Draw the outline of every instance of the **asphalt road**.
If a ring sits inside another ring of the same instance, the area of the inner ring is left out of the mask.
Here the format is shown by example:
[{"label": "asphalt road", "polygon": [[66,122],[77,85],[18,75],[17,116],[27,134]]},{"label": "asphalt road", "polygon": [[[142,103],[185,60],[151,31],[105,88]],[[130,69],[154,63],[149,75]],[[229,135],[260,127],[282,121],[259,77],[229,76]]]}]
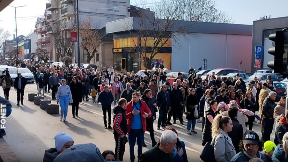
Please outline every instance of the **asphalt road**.
[{"label": "asphalt road", "polygon": [[[74,138],[75,144],[89,143],[93,143],[97,145],[101,151],[108,150],[114,150],[115,144],[112,131],[104,129],[103,118],[101,109],[101,105],[96,104],[91,101],[80,103],[79,118],[77,119],[72,118],[71,109],[70,105],[68,112],[67,123],[59,122],[60,115],[49,115],[39,107],[28,101],[28,93],[36,93],[36,84],[28,84],[25,89],[24,106],[18,107],[16,105],[16,91],[11,88],[10,95],[10,101],[13,106],[12,114],[7,119],[6,130],[7,134],[4,138],[22,162],[29,162],[33,161],[38,162],[42,161],[45,149],[53,147],[55,146],[53,137],[60,132],[65,132],[69,134]],[[172,126],[178,131],[179,138],[185,142],[189,161],[195,162],[200,161],[199,154],[203,148],[201,144],[201,124],[196,124],[196,131],[199,133],[195,135],[188,135],[186,132],[186,126],[178,125],[178,124]],[[145,137],[145,141],[149,148],[143,148],[143,152],[151,148],[151,142],[149,134],[146,132]],[[129,145],[126,143],[126,151],[124,157],[124,162],[129,161]],[[157,141],[161,135],[162,130],[155,130],[155,137]],[[253,129],[260,135],[260,125],[256,123]],[[51,94],[47,92],[46,97],[50,98]],[[137,146],[135,146],[135,153],[137,157]],[[0,95],[3,96],[3,91],[0,91]],[[157,128],[155,121],[154,128]],[[274,133],[272,133],[272,138],[274,138]]]}]

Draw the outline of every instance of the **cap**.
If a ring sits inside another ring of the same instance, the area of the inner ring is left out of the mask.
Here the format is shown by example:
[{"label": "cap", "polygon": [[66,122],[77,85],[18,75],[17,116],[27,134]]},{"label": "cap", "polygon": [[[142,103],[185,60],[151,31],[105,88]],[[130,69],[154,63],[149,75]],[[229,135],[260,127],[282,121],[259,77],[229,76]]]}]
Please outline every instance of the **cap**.
[{"label": "cap", "polygon": [[274,142],[270,141],[266,141],[264,144],[264,149],[266,153],[268,153],[272,150],[276,148],[276,144]]},{"label": "cap", "polygon": [[68,149],[67,149],[56,157],[54,161],[55,162],[79,162],[83,161],[88,162],[105,162],[105,161],[100,151],[96,145],[91,143],[87,143],[89,144],[83,144],[75,145]]},{"label": "cap", "polygon": [[74,141],[72,137],[69,135],[63,132],[59,132],[61,133],[56,134],[54,138],[55,140],[55,146],[58,152],[60,152],[62,148],[66,143],[70,141]]},{"label": "cap", "polygon": [[257,145],[259,142],[259,137],[256,132],[250,131],[252,132],[247,133],[244,138],[243,141],[244,144],[252,144]]}]

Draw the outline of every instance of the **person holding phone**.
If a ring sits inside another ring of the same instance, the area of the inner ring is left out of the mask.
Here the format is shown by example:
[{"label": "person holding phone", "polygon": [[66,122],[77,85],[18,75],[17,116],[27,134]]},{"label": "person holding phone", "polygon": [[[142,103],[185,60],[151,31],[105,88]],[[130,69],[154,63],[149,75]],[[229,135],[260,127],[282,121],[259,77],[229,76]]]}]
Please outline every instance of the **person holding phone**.
[{"label": "person holding phone", "polygon": [[126,112],[127,120],[128,132],[129,136],[128,138],[130,149],[130,158],[131,162],[135,162],[134,148],[137,138],[138,152],[138,159],[142,153],[143,142],[144,138],[144,133],[146,130],[146,118],[148,118],[152,115],[150,110],[145,102],[140,100],[141,94],[138,92],[133,92],[132,97],[132,101],[127,104]]}]

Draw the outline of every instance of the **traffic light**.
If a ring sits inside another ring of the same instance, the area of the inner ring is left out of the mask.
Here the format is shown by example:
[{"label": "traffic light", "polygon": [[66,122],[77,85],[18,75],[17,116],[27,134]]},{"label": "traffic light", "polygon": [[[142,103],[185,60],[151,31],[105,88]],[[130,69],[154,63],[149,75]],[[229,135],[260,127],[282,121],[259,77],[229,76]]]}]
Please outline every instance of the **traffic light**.
[{"label": "traffic light", "polygon": [[279,73],[281,74],[286,73],[287,69],[287,60],[284,61],[283,56],[285,52],[284,47],[284,43],[286,38],[285,37],[285,33],[286,29],[281,30],[283,31],[276,31],[276,33],[269,35],[269,40],[273,41],[275,42],[275,46],[269,49],[268,52],[270,54],[274,56],[274,61],[272,61],[268,62],[267,66],[272,69],[274,69],[274,73]]}]

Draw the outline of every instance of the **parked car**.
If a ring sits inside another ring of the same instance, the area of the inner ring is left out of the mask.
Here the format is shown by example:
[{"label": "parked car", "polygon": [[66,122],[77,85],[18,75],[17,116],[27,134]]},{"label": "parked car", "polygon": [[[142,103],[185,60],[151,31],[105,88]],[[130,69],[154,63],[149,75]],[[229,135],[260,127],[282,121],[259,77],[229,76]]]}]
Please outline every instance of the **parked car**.
[{"label": "parked car", "polygon": [[29,83],[34,83],[35,81],[33,73],[27,68],[18,68],[18,73],[21,73],[22,77],[26,78],[28,84]]},{"label": "parked car", "polygon": [[286,90],[287,84],[282,82],[275,82],[277,81],[273,82],[273,84],[276,94],[277,92],[276,102],[278,102],[282,96],[286,96]]},{"label": "parked car", "polygon": [[245,73],[228,73],[230,74],[228,74],[225,76],[220,77],[223,79],[224,78],[229,78],[227,77],[233,78],[238,74],[239,74],[239,78],[240,76],[244,81],[249,78],[249,75]]},{"label": "parked car", "polygon": [[201,77],[203,80],[206,79],[206,75],[210,75],[214,73],[216,74],[214,75],[219,75],[221,76],[226,75],[230,73],[238,73],[242,72],[242,71],[238,69],[228,68],[216,68],[218,69],[214,69],[210,71],[206,74],[202,75]]},{"label": "parked car", "polygon": [[276,74],[272,73],[257,73],[259,74],[254,74],[249,77],[246,81],[248,82],[254,80],[254,79],[256,76],[259,80],[260,77],[261,81],[266,81],[268,75],[272,76],[271,77],[271,79],[274,83],[274,81],[279,81],[279,82],[283,80],[283,79]]},{"label": "parked car", "polygon": [[[173,83],[178,76],[178,74],[179,72],[170,72],[166,75],[168,80],[170,84],[174,84]],[[185,79],[189,77],[189,73],[183,72],[181,72],[182,74],[182,78]]]},{"label": "parked car", "polygon": [[97,69],[97,66],[94,64],[83,64],[82,67],[86,69],[90,69],[90,67],[95,68],[93,69]]},{"label": "parked car", "polygon": [[13,81],[14,81],[17,76],[17,68],[12,66],[2,65],[0,67],[0,75],[2,75],[2,72],[6,70],[8,70],[11,77]]},{"label": "parked car", "polygon": [[262,70],[258,70],[253,74],[264,73],[272,73],[274,71],[270,69],[260,69]]},{"label": "parked car", "polygon": [[197,72],[196,75],[201,75],[201,76],[208,73],[208,72],[212,70],[201,70]]},{"label": "parked car", "polygon": [[63,62],[53,62],[52,65],[57,66],[63,67],[62,66],[65,64]]},{"label": "parked car", "polygon": [[[135,74],[142,77],[146,76],[145,72],[144,74],[145,70],[140,70]],[[147,70],[147,72],[152,74],[152,76],[155,72],[155,70]]]}]

